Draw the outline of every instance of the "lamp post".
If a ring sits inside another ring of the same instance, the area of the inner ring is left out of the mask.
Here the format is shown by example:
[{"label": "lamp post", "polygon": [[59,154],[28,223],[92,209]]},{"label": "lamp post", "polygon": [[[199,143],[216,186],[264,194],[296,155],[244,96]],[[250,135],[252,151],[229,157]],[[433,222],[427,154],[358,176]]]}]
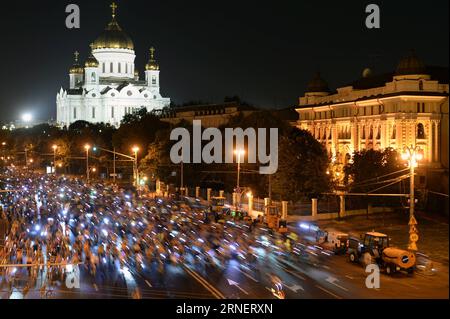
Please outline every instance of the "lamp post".
[{"label": "lamp post", "polygon": [[237,155],[237,165],[238,163],[237,170],[237,185],[235,193],[236,193],[237,199],[237,203],[239,206],[240,200],[240,193],[241,195],[240,188],[240,172],[241,156],[245,154],[245,150],[241,149],[236,149],[234,153]]},{"label": "lamp post", "polygon": [[417,226],[417,221],[414,215],[415,206],[414,189],[414,179],[415,169],[418,165],[418,163],[423,157],[421,150],[419,146],[415,146],[415,147],[411,145],[410,147],[406,146],[402,155],[402,159],[407,161],[410,169],[410,203],[409,210],[410,214],[409,225],[410,228],[409,233],[410,233],[409,240],[408,249],[414,251],[418,250],[416,243],[419,239]]},{"label": "lamp post", "polygon": [[58,147],[56,146],[58,145],[53,145],[52,148],[53,149],[53,153],[54,161],[53,160],[54,173],[56,176],[56,151]]},{"label": "lamp post", "polygon": [[244,155],[246,150],[240,149],[237,150],[236,149],[234,153],[237,155],[237,165],[238,163],[237,172],[237,189],[239,189],[240,183],[240,171],[241,155]]},{"label": "lamp post", "polygon": [[86,171],[87,183],[89,183],[89,155],[90,145],[86,144],[84,148],[85,148],[86,152]]},{"label": "lamp post", "polygon": [[134,179],[135,187],[138,187],[139,185],[139,176],[138,169],[137,154],[139,150],[139,147],[135,146],[132,149],[132,150],[134,154],[134,170],[133,168],[134,174]]}]

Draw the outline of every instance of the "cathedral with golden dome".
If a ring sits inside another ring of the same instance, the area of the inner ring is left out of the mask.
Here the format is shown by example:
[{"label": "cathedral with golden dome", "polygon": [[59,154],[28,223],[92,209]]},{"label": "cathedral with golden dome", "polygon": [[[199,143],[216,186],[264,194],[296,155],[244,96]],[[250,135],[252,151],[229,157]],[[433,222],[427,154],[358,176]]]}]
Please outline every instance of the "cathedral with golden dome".
[{"label": "cathedral with golden dome", "polygon": [[81,120],[93,123],[103,123],[119,127],[122,118],[126,115],[145,108],[149,111],[161,109],[170,105],[170,98],[161,97],[159,83],[160,69],[155,57],[155,50],[152,46],[149,50],[149,60],[145,67],[145,78],[141,79],[134,63],[136,57],[132,40],[122,29],[116,20],[117,5],[112,2],[112,20],[94,42],[90,46],[90,54],[81,65],[79,52],[75,52],[73,65],[69,69],[69,89],[61,88],[57,95],[56,101],[57,105],[57,121],[60,126],[66,126]]}]

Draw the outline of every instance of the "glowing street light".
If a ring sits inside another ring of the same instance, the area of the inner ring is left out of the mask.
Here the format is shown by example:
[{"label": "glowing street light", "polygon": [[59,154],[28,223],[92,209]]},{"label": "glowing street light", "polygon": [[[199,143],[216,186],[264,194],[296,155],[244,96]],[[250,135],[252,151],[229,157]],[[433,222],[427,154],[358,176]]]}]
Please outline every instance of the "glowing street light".
[{"label": "glowing street light", "polygon": [[86,151],[86,171],[87,183],[89,183],[89,152],[90,148],[91,148],[89,144],[86,144],[84,147]]},{"label": "glowing street light", "polygon": [[32,121],[32,119],[33,119],[31,114],[30,113],[26,113],[22,115],[22,121],[26,123],[28,123]]},{"label": "glowing street light", "polygon": [[52,147],[53,151],[53,155],[54,159],[53,163],[54,171],[55,176],[56,174],[56,152],[58,147],[57,145],[53,145]]},{"label": "glowing street light", "polygon": [[410,147],[405,147],[403,152],[401,156],[403,160],[407,161],[410,169],[410,218],[409,223],[410,229],[409,233],[410,233],[408,249],[415,251],[419,250],[418,249],[416,243],[418,239],[417,221],[414,216],[415,205],[414,190],[414,169],[418,166],[418,162],[423,159],[423,155],[422,151],[419,146],[415,146],[415,147],[411,145]]},{"label": "glowing street light", "polygon": [[134,154],[134,182],[136,187],[140,186],[139,185],[139,180],[138,165],[137,154],[139,151],[139,147],[137,146],[133,146],[132,150]]}]

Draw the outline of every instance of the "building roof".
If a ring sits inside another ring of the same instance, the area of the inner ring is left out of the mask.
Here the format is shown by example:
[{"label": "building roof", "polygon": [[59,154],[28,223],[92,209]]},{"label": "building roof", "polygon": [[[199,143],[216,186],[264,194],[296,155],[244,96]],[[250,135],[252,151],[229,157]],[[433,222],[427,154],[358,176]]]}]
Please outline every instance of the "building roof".
[{"label": "building roof", "polygon": [[[399,74],[392,72],[386,73],[374,75],[370,75],[366,77],[363,77],[348,84],[342,87],[351,86],[355,89],[361,90],[379,87],[383,87],[387,83],[392,81],[394,76]],[[431,80],[436,80],[440,83],[447,84],[449,83],[449,67],[426,66],[422,74],[427,74],[431,76]]]},{"label": "building roof", "polygon": [[403,75],[422,74],[426,74],[426,69],[425,65],[421,59],[417,57],[414,51],[411,51],[408,55],[402,58],[398,64],[396,70],[395,75]]},{"label": "building roof", "polygon": [[328,85],[328,83],[321,77],[320,72],[317,72],[311,81],[308,83],[306,92],[308,93],[317,92],[328,92],[330,91]]}]

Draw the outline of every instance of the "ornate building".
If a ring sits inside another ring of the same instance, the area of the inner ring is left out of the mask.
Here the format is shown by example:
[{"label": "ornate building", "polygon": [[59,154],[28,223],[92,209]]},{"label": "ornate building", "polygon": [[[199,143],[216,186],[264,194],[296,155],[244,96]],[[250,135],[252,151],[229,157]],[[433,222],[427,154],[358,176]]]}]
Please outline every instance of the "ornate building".
[{"label": "ornate building", "polygon": [[170,99],[161,97],[159,81],[160,69],[155,59],[155,49],[150,47],[150,56],[145,68],[145,79],[141,80],[134,63],[136,57],[132,40],[121,28],[116,19],[116,11],[117,7],[114,2],[111,6],[112,10],[112,19],[103,32],[91,45],[91,54],[86,60],[83,68],[79,62],[79,54],[75,51],[75,62],[69,70],[69,78],[70,84],[68,89],[61,88],[56,98],[57,108],[57,124],[65,126],[80,120],[91,122],[101,122],[113,125],[117,127],[124,116],[129,113],[134,112],[142,108],[146,108],[150,111],[170,105]]},{"label": "ornate building", "polygon": [[350,159],[353,152],[365,149],[383,149],[389,147],[402,150],[404,146],[419,145],[423,151],[424,159],[421,166],[448,171],[448,123],[449,95],[448,68],[427,67],[413,52],[400,61],[394,74],[372,75],[369,69],[364,70],[362,78],[348,85],[339,88],[334,92],[330,91],[326,82],[317,74],[308,86],[305,95],[299,99],[299,105],[296,110],[300,116],[296,126],[310,131],[326,148],[335,162],[344,164]]}]

